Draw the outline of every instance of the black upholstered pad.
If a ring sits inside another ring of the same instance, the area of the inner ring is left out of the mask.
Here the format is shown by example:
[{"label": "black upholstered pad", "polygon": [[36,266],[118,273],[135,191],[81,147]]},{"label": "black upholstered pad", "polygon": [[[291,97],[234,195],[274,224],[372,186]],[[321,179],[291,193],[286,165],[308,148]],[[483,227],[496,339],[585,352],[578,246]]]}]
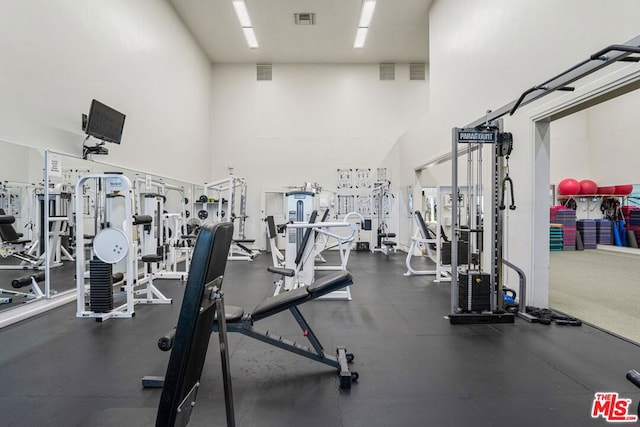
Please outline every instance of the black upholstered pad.
[{"label": "black upholstered pad", "polygon": [[159,262],[163,260],[163,258],[161,255],[149,254],[151,255],[146,255],[142,256],[141,261],[145,263]]},{"label": "black upholstered pad", "polygon": [[352,276],[348,271],[339,271],[322,277],[316,280],[310,285],[307,288],[311,299],[317,298],[350,285],[354,282]]},{"label": "black upholstered pad", "polygon": [[266,269],[270,272],[282,275],[282,276],[293,277],[295,273],[296,272],[292,269],[277,267],[270,266]]},{"label": "black upholstered pad", "polygon": [[[225,305],[225,318],[227,323],[235,323],[241,321],[244,314],[244,309],[240,307],[234,306]],[[214,320],[217,320],[217,312],[214,316]]]},{"label": "black upholstered pad", "polygon": [[265,318],[299,304],[309,297],[307,287],[302,287],[292,290],[283,292],[275,296],[265,299],[255,307],[251,314],[252,320],[258,320]]},{"label": "black upholstered pad", "polygon": [[382,241],[381,243],[384,245],[389,246],[393,246],[397,245],[397,242],[393,241]]},{"label": "black upholstered pad", "polygon": [[9,224],[13,224],[15,221],[15,217],[10,215],[0,215],[0,225]]}]

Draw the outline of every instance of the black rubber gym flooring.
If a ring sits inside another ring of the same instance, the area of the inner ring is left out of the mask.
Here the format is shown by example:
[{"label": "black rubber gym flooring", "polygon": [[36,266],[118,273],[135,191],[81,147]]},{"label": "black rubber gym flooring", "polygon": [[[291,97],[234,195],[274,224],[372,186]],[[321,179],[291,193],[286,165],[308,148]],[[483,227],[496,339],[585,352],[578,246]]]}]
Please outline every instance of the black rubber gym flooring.
[{"label": "black rubber gym flooring", "polygon": [[[229,334],[237,426],[363,426],[579,426],[608,424],[603,418],[590,418],[595,392],[616,392],[632,401],[630,413],[635,414],[640,392],[624,379],[627,369],[640,368],[640,348],[593,328],[530,324],[518,319],[512,325],[452,325],[444,318],[449,308],[449,284],[434,284],[429,277],[404,277],[404,254],[385,255],[353,252],[349,268],[354,277],[353,301],[316,301],[300,306],[329,353],[340,344],[356,355],[352,367],[361,377],[348,392],[340,389],[334,369],[236,334]],[[175,325],[184,286],[177,281],[155,282],[175,303],[169,306],[138,306],[134,319],[113,319],[103,323],[75,318],[74,303],[0,330],[0,426],[152,426],[160,391],[141,388],[140,378],[148,374],[163,375],[169,355],[158,350],[156,339]],[[249,309],[271,293],[273,276],[266,271],[270,256],[265,253],[252,262],[230,261],[224,283],[228,303]],[[225,426],[224,404],[217,339],[211,340],[201,388],[190,426]],[[256,326],[303,341],[296,323],[288,311],[260,322]]]}]

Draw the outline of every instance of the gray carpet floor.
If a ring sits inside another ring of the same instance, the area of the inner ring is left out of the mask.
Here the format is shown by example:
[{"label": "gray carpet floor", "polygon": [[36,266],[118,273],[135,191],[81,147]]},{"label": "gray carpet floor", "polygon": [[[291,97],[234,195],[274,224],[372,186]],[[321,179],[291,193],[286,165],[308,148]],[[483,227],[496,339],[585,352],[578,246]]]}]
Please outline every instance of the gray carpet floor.
[{"label": "gray carpet floor", "polygon": [[573,316],[640,344],[640,256],[629,254],[611,252],[603,250],[584,250],[586,251],[552,252],[550,258],[550,307]]}]

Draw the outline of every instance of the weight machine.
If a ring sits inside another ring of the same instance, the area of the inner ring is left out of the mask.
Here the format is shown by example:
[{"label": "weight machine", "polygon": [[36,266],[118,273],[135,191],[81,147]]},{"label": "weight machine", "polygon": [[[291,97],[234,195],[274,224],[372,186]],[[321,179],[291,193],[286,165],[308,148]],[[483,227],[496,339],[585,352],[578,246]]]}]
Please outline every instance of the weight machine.
[{"label": "weight machine", "polygon": [[[0,269],[44,269],[44,260],[41,256],[40,243],[37,238],[39,222],[33,218],[37,209],[36,203],[37,199],[36,194],[41,187],[32,184],[8,181],[3,181],[0,185],[0,215],[5,215],[6,217],[0,230],[0,258],[14,258],[21,261],[17,264],[1,264]],[[18,232],[15,227],[19,229],[23,228],[25,232]]]},{"label": "weight machine", "polygon": [[[346,214],[342,221],[327,221],[315,222],[316,216],[313,211],[308,222],[294,222],[286,225],[287,238],[288,242],[300,242],[299,245],[290,244],[286,246],[284,257],[284,267],[270,267],[269,271],[280,274],[284,277],[284,283],[276,281],[276,288],[274,295],[280,294],[282,290],[287,291],[311,284],[316,280],[315,271],[346,271],[349,257],[360,224],[364,223],[364,219],[359,213],[353,212]],[[325,242],[316,245],[316,236],[323,236],[327,239],[335,239],[341,261],[339,265],[314,266],[317,255],[325,249]],[[321,298],[329,299],[352,300],[349,286],[343,289],[335,291]],[[348,228],[351,232],[347,235],[340,235],[334,230]],[[302,231],[302,237],[297,241],[297,237]],[[354,218],[360,222],[354,222]]]},{"label": "weight machine", "polygon": [[395,233],[389,231],[389,227],[387,221],[391,215],[394,197],[390,190],[390,181],[379,181],[374,183],[371,193],[372,219],[375,221],[375,226],[371,228],[376,230],[375,234],[371,232],[371,252],[382,252],[387,255],[392,252],[396,252],[397,241],[389,240],[396,237]]},{"label": "weight machine", "polygon": [[245,233],[247,216],[246,211],[247,184],[245,179],[234,175],[231,168],[229,168],[229,177],[210,183],[204,183],[204,193],[196,202],[202,205],[198,213],[198,218],[204,221],[210,218],[213,223],[225,221],[233,222],[238,221],[237,232],[237,237],[233,239],[228,257],[229,260],[236,260],[251,261],[260,254],[259,250],[250,248],[247,244],[253,244],[256,240],[247,238]]},{"label": "weight machine", "polygon": [[[451,208],[452,220],[451,257],[451,305],[449,319],[451,324],[488,323],[514,323],[514,314],[505,311],[503,297],[503,218],[505,185],[508,178],[508,167],[504,168],[504,160],[510,155],[512,148],[512,137],[510,133],[501,132],[499,125],[487,124],[473,128],[454,128],[452,134],[452,204]],[[488,271],[483,266],[483,250],[485,235],[483,169],[483,148],[488,145],[492,150],[491,162],[492,170],[489,239],[492,243]],[[458,168],[459,144],[467,144],[466,148],[467,166],[466,164],[467,195],[462,194],[459,189]],[[464,264],[459,265],[459,245],[465,234],[467,238],[467,258]],[[462,200],[464,204],[468,228],[462,228],[459,207]],[[512,202],[509,209],[516,210],[511,190]]]},{"label": "weight machine", "polygon": [[[143,227],[141,242],[141,256],[154,255],[161,257],[159,261],[150,263],[145,274],[145,279],[150,280],[154,278],[185,280],[189,271],[191,251],[190,239],[186,236],[186,218],[191,214],[185,209],[188,202],[183,188],[159,181],[155,181],[149,175],[144,178],[136,177],[133,184],[138,203],[140,203],[141,209],[134,210],[152,218],[152,223]],[[180,201],[180,213],[167,213],[168,195],[170,191],[178,193]],[[180,270],[178,265],[183,260],[185,264],[184,270]]]},{"label": "weight machine", "polygon": [[[135,304],[170,304],[171,300],[163,295],[153,284],[152,280],[138,280],[137,242],[134,238],[134,225],[151,225],[150,216],[133,216],[132,187],[130,180],[121,174],[115,173],[82,175],[76,184],[75,195],[76,255],[76,265],[77,317],[94,318],[99,322],[112,318],[126,318],[135,316],[134,308]],[[94,181],[96,190],[94,220],[94,234],[88,272],[85,257],[85,221],[83,213],[83,195],[86,190],[84,185],[88,181]],[[114,308],[113,287],[124,279],[122,286],[125,302]],[[116,226],[116,212],[115,201],[123,198],[124,210],[122,228]],[[113,266],[124,260],[124,274],[113,275]],[[86,279],[90,280],[88,290],[85,283]]]}]

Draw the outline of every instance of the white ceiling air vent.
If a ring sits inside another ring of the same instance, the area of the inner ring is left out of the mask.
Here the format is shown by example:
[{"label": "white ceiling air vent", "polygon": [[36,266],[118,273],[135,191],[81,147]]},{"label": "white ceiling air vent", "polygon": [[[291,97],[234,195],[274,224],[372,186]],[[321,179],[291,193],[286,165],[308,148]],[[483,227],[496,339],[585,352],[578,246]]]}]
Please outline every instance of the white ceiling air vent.
[{"label": "white ceiling air vent", "polygon": [[256,68],[257,74],[257,80],[260,81],[271,81],[272,79],[272,64],[257,64]]},{"label": "white ceiling air vent", "polygon": [[426,64],[424,63],[411,63],[410,66],[410,80],[425,80],[426,78]]},{"label": "white ceiling air vent", "polygon": [[296,25],[315,25],[315,13],[294,13],[294,20]]},{"label": "white ceiling air vent", "polygon": [[395,63],[381,63],[379,64],[380,70],[380,80],[395,80]]}]

